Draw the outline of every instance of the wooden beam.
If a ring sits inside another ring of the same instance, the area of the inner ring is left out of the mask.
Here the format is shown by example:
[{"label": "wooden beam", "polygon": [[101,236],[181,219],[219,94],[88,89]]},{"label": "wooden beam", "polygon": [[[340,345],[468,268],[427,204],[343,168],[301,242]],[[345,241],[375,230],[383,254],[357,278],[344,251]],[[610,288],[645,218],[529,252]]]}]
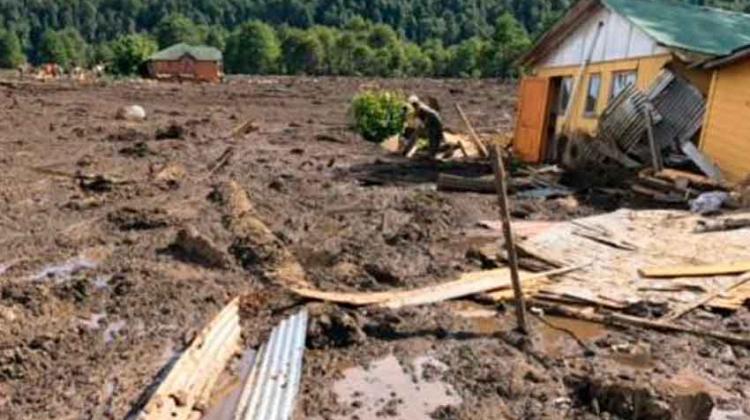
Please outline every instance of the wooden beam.
[{"label": "wooden beam", "polygon": [[518,257],[512,230],[507,188],[507,183],[505,170],[501,152],[499,146],[495,145],[493,150],[494,154],[492,161],[496,182],[496,187],[500,212],[500,216],[502,223],[506,249],[511,273],[511,280],[514,292],[514,299],[517,321],[519,330],[525,333],[529,332],[526,316],[526,310],[523,292],[520,284],[518,264]]},{"label": "wooden beam", "polygon": [[704,277],[722,275],[727,275],[750,272],[750,261],[740,261],[738,262],[732,262],[707,265],[685,265],[643,268],[638,270],[639,275],[643,277],[654,278],[694,277]]},{"label": "wooden beam", "polygon": [[460,105],[456,102],[455,107],[470,134],[470,138],[473,142],[477,148],[481,156],[485,158],[489,157],[489,153],[487,149],[483,143],[474,129],[471,123],[468,119]]}]

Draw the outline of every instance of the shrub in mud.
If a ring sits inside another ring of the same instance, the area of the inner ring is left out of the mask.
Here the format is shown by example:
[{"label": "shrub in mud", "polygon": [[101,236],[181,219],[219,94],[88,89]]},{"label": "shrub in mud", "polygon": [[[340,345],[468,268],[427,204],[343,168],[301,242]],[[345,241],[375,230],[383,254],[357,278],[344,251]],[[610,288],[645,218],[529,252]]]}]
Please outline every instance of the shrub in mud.
[{"label": "shrub in mud", "polygon": [[381,142],[388,138],[402,132],[406,118],[406,102],[403,94],[398,92],[382,91],[368,91],[356,95],[352,102],[351,112],[355,129],[365,140],[373,142]]}]

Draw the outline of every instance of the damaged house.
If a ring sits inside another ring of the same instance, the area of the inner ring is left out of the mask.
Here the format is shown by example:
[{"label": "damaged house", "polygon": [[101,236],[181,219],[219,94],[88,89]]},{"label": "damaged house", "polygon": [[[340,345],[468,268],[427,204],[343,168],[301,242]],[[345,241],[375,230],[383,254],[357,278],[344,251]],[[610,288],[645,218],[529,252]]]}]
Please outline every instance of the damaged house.
[{"label": "damaged house", "polygon": [[518,116],[513,144],[515,153],[522,160],[532,163],[562,161],[568,165],[595,155],[603,159],[608,158],[628,167],[653,166],[657,169],[667,161],[680,155],[716,181],[740,182],[750,174],[750,21],[750,15],[674,2],[650,0],[580,0],[533,46],[520,62],[528,70],[520,85]]}]

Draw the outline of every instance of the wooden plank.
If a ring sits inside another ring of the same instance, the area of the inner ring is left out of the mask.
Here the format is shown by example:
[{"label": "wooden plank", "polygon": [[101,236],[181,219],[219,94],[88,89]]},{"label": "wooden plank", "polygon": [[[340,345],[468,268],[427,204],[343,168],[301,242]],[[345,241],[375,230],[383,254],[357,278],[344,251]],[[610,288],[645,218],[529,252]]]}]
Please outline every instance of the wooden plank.
[{"label": "wooden plank", "polygon": [[685,179],[693,186],[708,190],[717,189],[722,189],[723,185],[710,179],[710,178],[697,174],[670,168],[666,168],[654,174],[656,177],[670,180],[676,182],[681,179]]},{"label": "wooden plank", "polygon": [[734,282],[730,285],[724,288],[717,290],[698,300],[689,304],[686,306],[675,311],[670,315],[667,316],[666,320],[673,321],[695,309],[700,306],[704,305],[715,298],[726,294],[750,281],[750,273],[746,273],[745,275],[741,276]]},{"label": "wooden plank", "polygon": [[719,296],[707,302],[706,306],[715,309],[730,311],[736,311],[744,305],[750,300],[750,283],[745,283],[732,290],[732,293],[728,296]]},{"label": "wooden plank", "polygon": [[514,305],[516,312],[517,321],[519,330],[525,333],[529,333],[526,317],[526,308],[523,291],[521,287],[519,275],[518,255],[512,229],[507,187],[507,178],[500,148],[496,144],[493,150],[492,161],[496,184],[496,188],[498,196],[498,202],[504,235],[504,243],[508,257],[508,261],[510,265],[511,277],[511,281],[514,292]]},{"label": "wooden plank", "polygon": [[470,134],[469,138],[470,138],[478,150],[480,155],[485,158],[489,156],[489,152],[483,143],[474,129],[471,123],[468,119],[460,105],[456,103],[455,107],[460,116],[462,120],[466,126]]},{"label": "wooden plank", "polygon": [[[462,274],[458,279],[446,283],[409,290],[398,290],[383,292],[332,292],[316,290],[310,287],[289,287],[290,291],[306,298],[356,306],[378,305],[390,308],[433,303],[499,289],[511,287],[510,274],[509,268],[500,268],[498,269],[479,271]],[[554,270],[542,273],[524,273],[521,278],[522,282],[565,273],[581,267],[577,266]]]},{"label": "wooden plank", "polygon": [[740,261],[736,262],[731,262],[706,265],[682,265],[672,266],[643,268],[638,270],[639,275],[643,277],[654,278],[694,277],[704,277],[722,275],[727,275],[750,272],[750,261]]},{"label": "wooden plank", "polygon": [[[488,275],[483,272],[468,273],[461,276],[460,280],[401,293],[380,304],[380,306],[393,309],[409,306],[428,304],[468,296],[502,288],[511,287],[512,282],[509,269],[504,268],[504,273],[499,275],[497,273]],[[520,282],[527,282],[546,277],[563,274],[581,268],[581,266],[575,266],[538,273],[525,273],[519,278]]]}]

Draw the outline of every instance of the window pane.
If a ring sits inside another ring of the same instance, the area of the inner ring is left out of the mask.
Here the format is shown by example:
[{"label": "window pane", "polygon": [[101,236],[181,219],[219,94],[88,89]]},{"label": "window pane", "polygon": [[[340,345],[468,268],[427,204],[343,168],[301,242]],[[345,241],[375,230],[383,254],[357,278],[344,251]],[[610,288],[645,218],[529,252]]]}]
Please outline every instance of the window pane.
[{"label": "window pane", "polygon": [[564,113],[568,105],[570,98],[572,87],[572,77],[563,77],[561,81],[559,93],[558,111],[561,113]]},{"label": "window pane", "polygon": [[611,93],[610,98],[613,98],[620,94],[624,89],[630,85],[634,85],[636,81],[636,72],[632,71],[626,72],[617,72],[613,74],[612,90]]},{"label": "window pane", "polygon": [[589,82],[585,104],[584,113],[588,115],[594,114],[596,109],[596,105],[598,100],[601,82],[601,78],[599,74],[592,74],[589,78]]}]

